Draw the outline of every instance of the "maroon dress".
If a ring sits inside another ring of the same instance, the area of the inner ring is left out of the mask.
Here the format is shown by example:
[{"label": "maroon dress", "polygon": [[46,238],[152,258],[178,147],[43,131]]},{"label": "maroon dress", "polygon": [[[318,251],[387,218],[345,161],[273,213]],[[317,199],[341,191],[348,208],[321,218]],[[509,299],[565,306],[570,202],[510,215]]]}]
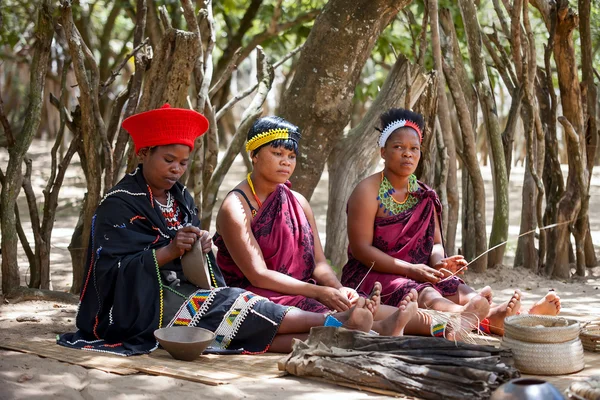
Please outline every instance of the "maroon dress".
[{"label": "maroon dress", "polygon": [[[301,205],[289,188],[288,183],[279,185],[275,191],[268,197],[257,212],[251,223],[251,229],[262,252],[267,268],[287,275],[301,281],[316,284],[312,277],[315,267],[313,231]],[[244,288],[268,299],[278,304],[292,306],[308,311],[323,313],[329,311],[326,306],[314,299],[299,295],[289,295],[253,286],[235,263],[231,256],[223,239],[217,232],[212,240],[218,249],[217,262],[228,286]]]},{"label": "maroon dress", "polygon": [[[411,195],[418,197],[418,202],[415,206],[396,215],[388,217],[376,217],[374,223],[373,246],[391,256],[415,264],[424,264],[428,265],[434,244],[435,214],[441,222],[441,204],[437,195],[434,190],[419,181],[419,189]],[[344,286],[354,288],[362,294],[370,293],[376,281],[382,283],[382,304],[397,306],[413,287],[419,292],[430,285],[444,296],[449,296],[456,293],[459,285],[464,282],[460,279],[455,277],[444,282],[436,284],[418,282],[400,275],[385,273],[372,270],[366,275],[371,265],[365,265],[355,258],[348,248],[348,262],[343,268],[341,282]]]}]

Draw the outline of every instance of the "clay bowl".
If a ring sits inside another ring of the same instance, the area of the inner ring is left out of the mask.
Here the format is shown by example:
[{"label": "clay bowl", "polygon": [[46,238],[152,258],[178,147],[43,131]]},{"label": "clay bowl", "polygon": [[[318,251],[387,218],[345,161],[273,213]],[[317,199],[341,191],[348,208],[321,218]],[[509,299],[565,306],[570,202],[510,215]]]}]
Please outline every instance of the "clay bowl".
[{"label": "clay bowl", "polygon": [[521,378],[512,380],[502,385],[492,393],[491,400],[561,400],[565,398],[558,389],[550,383],[543,380],[528,378]]},{"label": "clay bowl", "polygon": [[155,330],[154,335],[162,347],[174,358],[178,360],[189,361],[193,361],[205,350],[215,337],[214,333],[208,330],[202,328],[185,326],[173,326]]}]

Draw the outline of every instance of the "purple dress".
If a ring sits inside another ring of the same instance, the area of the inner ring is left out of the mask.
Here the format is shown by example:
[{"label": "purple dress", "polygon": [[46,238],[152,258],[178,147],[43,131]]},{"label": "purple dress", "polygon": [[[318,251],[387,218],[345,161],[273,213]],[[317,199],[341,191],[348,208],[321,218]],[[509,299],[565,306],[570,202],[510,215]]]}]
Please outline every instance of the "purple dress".
[{"label": "purple dress", "polygon": [[[436,212],[441,222],[441,204],[435,191],[419,181],[419,189],[411,195],[418,197],[418,202],[415,206],[396,215],[388,217],[376,217],[374,223],[373,246],[393,257],[414,264],[424,264],[428,265],[434,244],[435,218]],[[376,281],[382,283],[382,303],[394,306],[398,306],[402,299],[414,288],[419,292],[430,285],[445,297],[456,294],[459,285],[464,282],[460,279],[455,277],[444,282],[436,284],[418,282],[404,276],[380,272],[372,270],[366,275],[371,265],[365,265],[355,258],[348,248],[348,262],[343,268],[341,283],[347,287],[355,288],[362,294],[370,293]],[[360,287],[356,286],[365,278]]]}]

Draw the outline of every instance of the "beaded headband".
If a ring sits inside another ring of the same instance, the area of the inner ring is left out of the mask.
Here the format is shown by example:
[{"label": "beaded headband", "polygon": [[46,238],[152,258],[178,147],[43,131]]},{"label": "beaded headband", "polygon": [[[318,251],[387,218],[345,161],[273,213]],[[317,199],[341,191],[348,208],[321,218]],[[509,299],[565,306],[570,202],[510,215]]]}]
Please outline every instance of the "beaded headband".
[{"label": "beaded headband", "polygon": [[294,140],[289,134],[288,128],[281,128],[279,129],[272,129],[268,131],[259,134],[255,136],[251,139],[247,141],[246,147],[246,151],[249,152],[254,150],[260,147],[265,144],[269,143],[278,139],[290,139]]},{"label": "beaded headband", "polygon": [[422,134],[420,129],[416,123],[412,121],[403,119],[394,121],[385,127],[381,133],[378,141],[379,147],[384,147],[387,140],[392,133],[398,129],[404,127],[409,127],[414,129],[417,133],[421,143],[422,141]]}]

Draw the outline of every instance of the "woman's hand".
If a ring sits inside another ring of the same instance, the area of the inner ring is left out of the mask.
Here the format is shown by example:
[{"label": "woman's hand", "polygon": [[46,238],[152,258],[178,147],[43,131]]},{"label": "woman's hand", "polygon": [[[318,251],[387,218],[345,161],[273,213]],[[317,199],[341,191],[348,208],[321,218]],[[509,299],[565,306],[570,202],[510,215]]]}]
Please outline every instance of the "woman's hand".
[{"label": "woman's hand", "polygon": [[418,282],[424,282],[437,283],[444,277],[444,273],[428,266],[424,264],[413,264],[407,272],[406,276]]},{"label": "woman's hand", "polygon": [[344,296],[349,300],[350,304],[350,305],[354,305],[358,299],[359,297],[358,293],[354,289],[346,287],[342,287],[338,289],[342,294]]},{"label": "woman's hand", "polygon": [[[194,244],[199,237],[202,238],[204,233],[207,238],[208,236],[208,232],[202,231],[196,226],[188,225],[178,230],[175,237],[168,246],[174,255],[182,256],[185,252],[191,250]],[[203,244],[203,252],[204,250],[204,242]],[[207,239],[210,241],[210,238]]]},{"label": "woman's hand", "polygon": [[468,263],[462,255],[457,255],[445,258],[444,258],[437,262],[434,266],[435,269],[440,271],[444,273],[444,277],[450,276],[454,274],[463,275],[467,268]]},{"label": "woman's hand", "polygon": [[201,230],[200,233],[200,238],[202,250],[205,254],[211,251],[212,249],[212,240],[208,231],[205,231]]},{"label": "woman's hand", "polygon": [[331,287],[325,286],[316,286],[317,292],[314,298],[326,306],[330,309],[335,310],[339,312],[348,310],[351,306],[350,300],[339,290]]}]

